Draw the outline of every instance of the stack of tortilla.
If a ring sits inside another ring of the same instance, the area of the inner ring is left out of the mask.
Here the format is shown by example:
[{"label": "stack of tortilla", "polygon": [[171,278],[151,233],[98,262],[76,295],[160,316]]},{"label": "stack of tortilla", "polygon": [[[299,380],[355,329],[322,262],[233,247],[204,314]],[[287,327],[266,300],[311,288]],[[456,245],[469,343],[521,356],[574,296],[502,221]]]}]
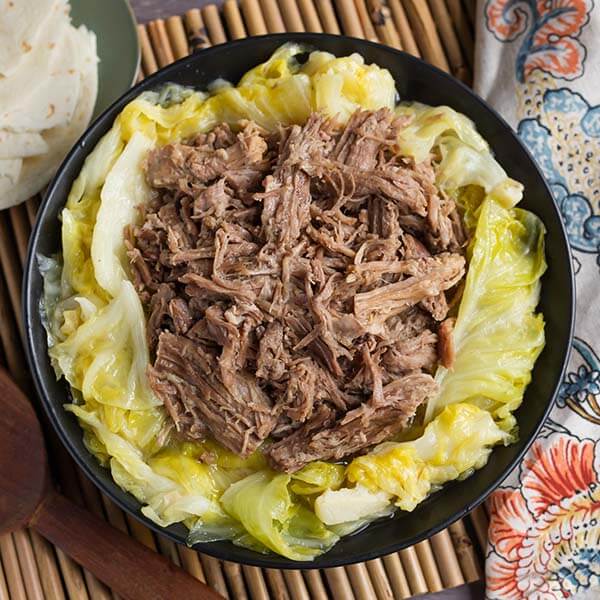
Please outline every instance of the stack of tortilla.
[{"label": "stack of tortilla", "polygon": [[71,25],[67,0],[0,0],[0,209],[18,204],[40,191],[52,176],[63,158],[88,124],[94,108],[97,92],[97,60],[95,35],[83,26],[76,28]]}]

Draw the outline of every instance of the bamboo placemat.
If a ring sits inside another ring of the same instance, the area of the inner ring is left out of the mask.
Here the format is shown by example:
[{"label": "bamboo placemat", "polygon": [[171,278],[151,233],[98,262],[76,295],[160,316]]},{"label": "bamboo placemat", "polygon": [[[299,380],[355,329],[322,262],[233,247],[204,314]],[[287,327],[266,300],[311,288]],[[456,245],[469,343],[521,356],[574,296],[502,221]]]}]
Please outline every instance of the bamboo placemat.
[{"label": "bamboo placemat", "polygon": [[[165,555],[199,579],[207,582],[226,598],[262,600],[352,599],[361,600],[405,598],[481,579],[488,518],[483,507],[431,538],[403,551],[361,564],[318,571],[282,571],[237,565],[203,555],[159,537],[115,506],[82,473],[46,425],[54,479],[66,495],[149,547]],[[171,16],[139,26],[142,55],[141,78],[195,50],[252,35],[289,31],[343,33],[384,43],[422,58],[468,83],[472,76],[474,0],[239,0],[226,0],[221,7],[212,4],[188,11],[184,16]],[[111,600],[117,598],[105,585],[33,531],[23,530],[0,537],[0,600],[52,599]],[[20,386],[34,398],[30,376],[27,370],[22,343],[23,326],[20,307],[21,281],[28,239],[40,201],[36,196],[26,203],[0,213],[0,360]]]}]

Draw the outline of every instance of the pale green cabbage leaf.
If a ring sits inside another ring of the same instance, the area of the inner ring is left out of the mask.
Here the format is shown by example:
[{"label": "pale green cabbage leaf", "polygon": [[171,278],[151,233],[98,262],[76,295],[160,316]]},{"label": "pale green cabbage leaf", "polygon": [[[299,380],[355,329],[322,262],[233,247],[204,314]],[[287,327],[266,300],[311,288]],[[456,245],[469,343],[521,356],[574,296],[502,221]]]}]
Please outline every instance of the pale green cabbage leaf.
[{"label": "pale green cabbage leaf", "polygon": [[[414,441],[396,443],[392,442],[383,443],[366,455],[355,458],[347,468],[347,480],[370,490],[373,498],[385,494],[394,499],[395,504],[403,510],[412,511],[432,491],[442,484],[470,474],[473,470],[481,467],[486,463],[492,447],[499,442],[509,442],[510,436],[500,429],[488,412],[470,404],[458,403],[447,407],[432,421],[427,425],[422,435]],[[338,520],[345,509],[342,502],[338,509]],[[321,513],[329,507],[322,500],[320,509]]]},{"label": "pale green cabbage leaf", "polygon": [[125,227],[134,224],[139,218],[139,210],[149,199],[150,193],[142,166],[148,152],[153,146],[154,141],[137,131],[127,143],[124,149],[106,176],[100,195],[101,200],[92,237],[91,254],[95,277],[98,283],[103,289],[114,297],[119,293],[121,282],[128,279],[128,262],[123,241]]},{"label": "pale green cabbage leaf", "polygon": [[270,473],[267,469],[253,474],[231,485],[221,497],[221,504],[226,512],[239,522],[250,535],[267,548],[294,560],[307,561],[326,551],[338,540],[338,536],[327,528],[306,505],[293,501],[289,488],[290,475]]},{"label": "pale green cabbage leaf", "polygon": [[481,206],[473,243],[470,250],[469,265],[463,294],[454,330],[456,360],[451,371],[439,366],[435,379],[439,385],[439,393],[428,403],[426,421],[430,419],[445,406],[457,402],[468,402],[489,411],[506,432],[516,425],[512,412],[520,405],[535,362],[544,345],[544,316],[535,313],[540,293],[540,279],[546,268],[544,253],[544,227],[540,219],[526,210],[505,208],[492,198],[487,198]]},{"label": "pale green cabbage leaf", "polygon": [[[458,200],[474,239],[468,251],[473,258],[463,304],[457,325],[457,366],[454,371],[437,373],[443,392],[429,407],[431,421],[420,438],[397,448],[384,447],[345,466],[317,461],[289,476],[270,472],[261,451],[244,460],[213,442],[185,443],[171,435],[168,416],[149,388],[145,374],[150,359],[145,338],[145,315],[130,278],[122,235],[124,227],[137,222],[137,207],[149,198],[140,167],[150,147],[184,139],[227,121],[235,128],[239,119],[252,119],[270,131],[282,124],[303,123],[314,109],[344,122],[357,108],[394,108],[396,93],[391,74],[356,55],[339,58],[324,52],[312,52],[303,64],[304,47],[290,43],[280,48],[269,60],[248,72],[236,87],[221,81],[207,94],[171,85],[156,92],[147,92],[128,104],[85,162],[62,213],[63,272],[59,279],[60,257],[40,261],[46,276],[45,298],[51,357],[59,375],[64,374],[73,389],[74,403],[68,407],[83,424],[85,445],[108,468],[117,484],[141,500],[144,514],[162,526],[182,521],[190,530],[188,543],[225,539],[264,552],[270,550],[298,560],[308,560],[328,550],[339,538],[392,511],[394,503],[407,510],[442,483],[463,476],[486,462],[492,444],[507,441],[513,411],[520,401],[529,371],[543,342],[543,322],[534,315],[543,263],[543,230],[533,214],[511,209],[521,198],[522,186],[508,178],[469,119],[447,107],[401,106],[397,111],[413,118],[398,140],[402,150],[417,160],[432,160],[442,190]],[[512,325],[520,314],[530,326],[501,340],[501,311],[513,311],[505,318]],[[468,318],[487,326],[487,341],[460,320]],[[490,275],[489,249],[502,269]],[[494,372],[486,358],[511,362]],[[508,345],[513,345],[517,352],[508,355]],[[435,457],[427,448],[440,447]],[[516,374],[511,381],[504,371]],[[483,228],[495,229],[486,236]]]},{"label": "pale green cabbage leaf", "polygon": [[71,335],[51,348],[49,352],[59,370],[71,385],[80,390],[86,400],[130,410],[143,410],[162,404],[151,391],[146,375],[149,358],[145,332],[145,316],[138,295],[130,281],[122,281],[117,296],[79,325]]},{"label": "pale green cabbage leaf", "polygon": [[487,143],[477,131],[474,124],[470,119],[447,106],[439,106],[433,107],[415,102],[408,104],[401,104],[396,109],[396,115],[409,118],[409,124],[401,130],[399,137],[399,145],[401,152],[414,158],[417,163],[433,158],[436,165],[436,184],[443,190],[455,197],[461,188],[471,185],[480,186],[487,193],[494,193],[497,200],[507,207],[514,207],[522,198],[523,186],[509,177],[494,157]]}]

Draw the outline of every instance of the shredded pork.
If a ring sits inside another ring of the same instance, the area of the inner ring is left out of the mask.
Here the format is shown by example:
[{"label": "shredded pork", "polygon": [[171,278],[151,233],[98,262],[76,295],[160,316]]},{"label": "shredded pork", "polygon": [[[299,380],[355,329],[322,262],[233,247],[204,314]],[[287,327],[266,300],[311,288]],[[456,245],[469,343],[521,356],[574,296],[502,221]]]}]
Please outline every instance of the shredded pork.
[{"label": "shredded pork", "polygon": [[153,391],[161,398],[179,434],[193,440],[210,435],[232,451],[246,457],[262,445],[272,468],[293,473],[312,460],[341,460],[390,438],[409,425],[419,406],[437,391],[432,375],[439,363],[450,368],[454,354],[447,296],[464,277],[465,261],[462,252],[466,239],[455,203],[436,188],[434,167],[429,160],[419,164],[398,154],[395,141],[404,123],[385,110],[356,112],[344,127],[315,113],[303,127],[293,125],[271,135],[249,121],[235,134],[226,124],[184,143],[168,144],[149,153],[145,175],[154,192],[141,225],[126,231],[126,242],[137,290],[148,311],[148,341],[154,360],[148,374]]}]

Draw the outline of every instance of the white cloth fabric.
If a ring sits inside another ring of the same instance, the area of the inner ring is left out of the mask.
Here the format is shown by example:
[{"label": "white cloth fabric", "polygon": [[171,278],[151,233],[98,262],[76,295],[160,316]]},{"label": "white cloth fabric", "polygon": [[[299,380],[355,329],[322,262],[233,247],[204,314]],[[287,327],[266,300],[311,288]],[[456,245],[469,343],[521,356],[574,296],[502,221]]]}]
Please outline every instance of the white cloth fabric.
[{"label": "white cloth fabric", "polygon": [[536,158],[550,184],[565,223],[573,253],[577,293],[576,333],[570,362],[552,415],[521,466],[513,472],[489,501],[490,525],[486,569],[487,596],[491,599],[529,599],[600,598],[600,384],[600,2],[592,0],[478,0],[474,89],[509,121]]}]

